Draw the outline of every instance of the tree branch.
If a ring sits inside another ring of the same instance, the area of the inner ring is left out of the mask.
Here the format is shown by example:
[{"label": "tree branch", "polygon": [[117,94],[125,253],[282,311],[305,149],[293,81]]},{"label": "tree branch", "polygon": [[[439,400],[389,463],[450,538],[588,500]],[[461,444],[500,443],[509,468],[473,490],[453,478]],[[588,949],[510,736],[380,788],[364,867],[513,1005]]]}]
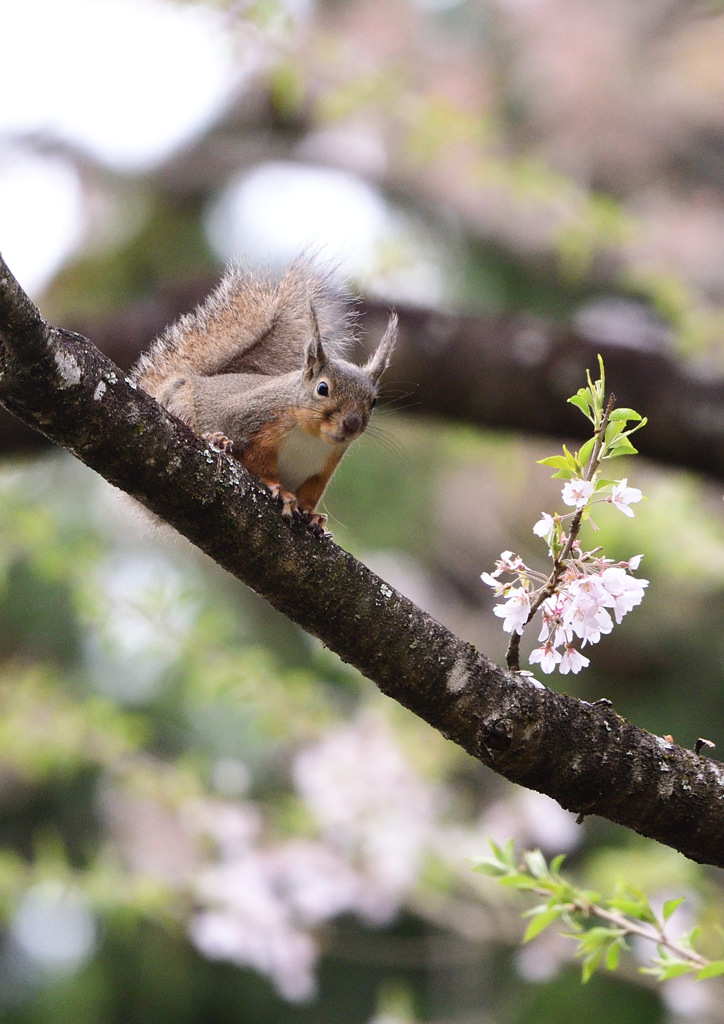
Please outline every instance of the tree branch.
[{"label": "tree branch", "polygon": [[[508,428],[523,432],[585,439],[586,425],[576,410],[565,401],[597,361],[597,352],[604,356],[608,380],[621,405],[635,408],[650,419],[646,430],[636,440],[642,454],[666,463],[724,478],[724,381],[697,378],[683,363],[660,351],[588,338],[562,326],[545,326],[522,316],[493,317],[453,315],[402,306],[400,314],[400,335],[390,380],[403,382],[413,412],[431,413],[477,425]],[[179,315],[193,308],[216,283],[210,278],[173,289],[127,307],[101,322],[72,325],[95,339],[101,349],[123,368],[128,368],[156,334]],[[40,438],[0,410],[0,452],[36,446]],[[388,305],[366,300],[362,307],[362,323],[370,337],[377,337],[387,321]]]},{"label": "tree branch", "polygon": [[169,523],[231,573],[376,683],[380,688],[506,778],[552,796],[565,807],[583,814],[598,814],[673,847],[701,862],[724,866],[724,773],[720,765],[631,725],[608,707],[590,704],[552,691],[530,678],[504,671],[427,615],[331,541],[315,539],[301,526],[289,525],[266,490],[232,458],[214,453],[201,439],[138,388],[85,338],[46,325],[0,259],[0,402],[14,414],[62,446]]}]

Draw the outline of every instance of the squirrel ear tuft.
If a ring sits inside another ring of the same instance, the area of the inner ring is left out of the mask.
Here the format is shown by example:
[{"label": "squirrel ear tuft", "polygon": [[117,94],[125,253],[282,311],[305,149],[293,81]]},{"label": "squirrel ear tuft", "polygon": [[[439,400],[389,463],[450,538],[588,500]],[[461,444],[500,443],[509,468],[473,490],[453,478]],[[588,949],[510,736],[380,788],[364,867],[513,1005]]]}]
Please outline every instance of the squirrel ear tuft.
[{"label": "squirrel ear tuft", "polygon": [[323,367],[327,362],[327,356],[324,349],[315,308],[310,301],[309,311],[312,330],[312,334],[307,347],[306,364],[304,374],[307,379],[312,379]]},{"label": "squirrel ear tuft", "polygon": [[391,313],[387,328],[376,350],[363,368],[375,384],[389,365],[398,334],[398,319],[396,313]]}]

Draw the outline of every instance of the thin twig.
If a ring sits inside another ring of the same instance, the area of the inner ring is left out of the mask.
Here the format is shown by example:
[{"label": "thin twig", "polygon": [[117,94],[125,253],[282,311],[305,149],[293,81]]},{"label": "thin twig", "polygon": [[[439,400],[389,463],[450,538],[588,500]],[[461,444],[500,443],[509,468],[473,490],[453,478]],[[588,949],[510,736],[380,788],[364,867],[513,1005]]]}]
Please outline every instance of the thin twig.
[{"label": "thin twig", "polygon": [[[589,916],[594,915],[621,929],[627,934],[636,935],[669,950],[678,957],[696,965],[699,970],[709,965],[711,961],[692,950],[681,946],[666,936],[663,930],[656,926],[636,922],[631,920],[619,911],[609,910],[595,903],[590,903],[580,900],[574,900],[565,905],[567,910],[572,913],[579,913]],[[551,890],[536,887],[528,891],[544,897],[550,898]]]}]

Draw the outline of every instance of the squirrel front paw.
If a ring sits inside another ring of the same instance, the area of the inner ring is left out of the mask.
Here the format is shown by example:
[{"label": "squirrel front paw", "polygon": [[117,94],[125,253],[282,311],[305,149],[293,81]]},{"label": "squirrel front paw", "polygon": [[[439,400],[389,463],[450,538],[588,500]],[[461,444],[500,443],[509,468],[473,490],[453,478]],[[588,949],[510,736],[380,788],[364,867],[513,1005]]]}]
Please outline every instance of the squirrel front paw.
[{"label": "squirrel front paw", "polygon": [[200,436],[215,449],[231,454],[233,447],[233,441],[221,432],[218,431],[214,432],[206,432]]},{"label": "squirrel front paw", "polygon": [[285,490],[280,483],[267,483],[273,497],[282,502],[282,516],[299,521],[303,519],[303,514],[299,508],[296,496]]}]

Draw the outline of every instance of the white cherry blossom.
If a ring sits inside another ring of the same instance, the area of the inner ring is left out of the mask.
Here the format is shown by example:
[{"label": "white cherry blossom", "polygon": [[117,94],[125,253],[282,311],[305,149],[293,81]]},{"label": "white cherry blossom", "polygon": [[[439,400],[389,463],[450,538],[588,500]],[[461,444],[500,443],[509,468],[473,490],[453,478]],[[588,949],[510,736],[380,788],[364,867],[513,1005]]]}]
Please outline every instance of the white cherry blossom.
[{"label": "white cherry blossom", "polygon": [[582,668],[586,667],[590,664],[590,660],[584,656],[570,644],[567,644],[559,665],[559,672],[564,675],[570,673],[578,674]]},{"label": "white cherry blossom", "polygon": [[555,518],[549,514],[544,512],[541,519],[533,526],[533,533],[538,536],[549,540],[555,528]]},{"label": "white cherry blossom", "polygon": [[625,514],[630,517],[634,517],[634,512],[628,505],[638,502],[642,499],[642,491],[636,488],[631,488],[627,486],[627,478],[625,478],[613,486],[611,494],[607,500],[613,504]]},{"label": "white cherry blossom", "polygon": [[505,571],[515,573],[526,570],[525,564],[519,556],[507,550],[502,552],[500,558],[496,563],[498,573]]},{"label": "white cherry blossom", "polygon": [[577,598],[569,600],[564,607],[563,616],[564,627],[570,629],[585,643],[598,643],[601,635],[610,633],[613,628],[613,622],[608,612],[600,604],[584,595]]},{"label": "white cherry blossom", "polygon": [[591,481],[575,480],[570,480],[562,487],[562,498],[565,504],[570,506],[574,506],[578,509],[585,507],[594,489],[594,485]]},{"label": "white cherry blossom", "polygon": [[550,643],[547,643],[542,646],[532,651],[529,660],[531,664],[539,662],[544,673],[548,674],[552,673],[562,657],[559,651]]},{"label": "white cherry blossom", "polygon": [[635,578],[627,574],[623,568],[617,567],[609,567],[601,575],[601,582],[610,598],[609,606],[613,608],[617,623],[621,622],[623,617],[643,600],[644,590],[648,585],[648,580]]},{"label": "white cherry blossom", "polygon": [[618,563],[620,567],[629,569],[629,571],[636,571],[639,567],[640,563],[644,556],[643,554],[631,557],[627,562]]},{"label": "white cherry blossom", "polygon": [[530,614],[530,599],[528,593],[522,588],[514,588],[508,592],[506,603],[501,605],[496,605],[493,610],[495,615],[504,619],[503,627],[506,633],[516,632],[521,634]]}]

